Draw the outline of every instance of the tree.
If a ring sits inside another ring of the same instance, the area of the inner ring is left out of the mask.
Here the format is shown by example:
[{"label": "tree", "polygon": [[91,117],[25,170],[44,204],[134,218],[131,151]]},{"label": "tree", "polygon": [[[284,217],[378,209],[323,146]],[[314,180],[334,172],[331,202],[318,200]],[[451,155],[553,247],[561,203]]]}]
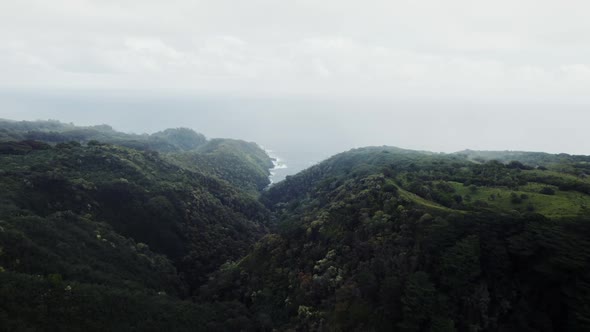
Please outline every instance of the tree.
[{"label": "tree", "polygon": [[418,271],[410,276],[406,282],[404,293],[402,298],[403,310],[403,320],[399,327],[403,330],[408,331],[419,331],[423,329],[428,325],[436,305],[436,290],[427,273],[422,271]]}]

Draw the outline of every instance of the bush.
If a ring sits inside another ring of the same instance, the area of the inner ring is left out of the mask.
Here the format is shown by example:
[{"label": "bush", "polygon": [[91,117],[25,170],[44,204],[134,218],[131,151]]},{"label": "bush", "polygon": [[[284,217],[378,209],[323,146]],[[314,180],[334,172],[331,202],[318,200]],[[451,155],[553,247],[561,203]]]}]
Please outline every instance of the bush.
[{"label": "bush", "polygon": [[522,197],[513,192],[512,194],[511,192],[511,203],[515,204],[519,204],[522,203]]},{"label": "bush", "polygon": [[398,189],[394,184],[388,183],[383,186],[383,190],[386,192],[397,192],[398,190]]}]

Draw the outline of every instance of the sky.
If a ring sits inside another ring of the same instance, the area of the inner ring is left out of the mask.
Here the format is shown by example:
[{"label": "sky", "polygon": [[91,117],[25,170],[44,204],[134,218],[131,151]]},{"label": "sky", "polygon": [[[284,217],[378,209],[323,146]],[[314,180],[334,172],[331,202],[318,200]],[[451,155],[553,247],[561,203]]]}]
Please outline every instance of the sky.
[{"label": "sky", "polygon": [[49,118],[86,124],[109,123],[118,129],[139,132],[159,130],[158,126],[191,126],[211,136],[237,136],[269,142],[281,135],[249,124],[250,131],[241,128],[235,118],[257,118],[264,128],[283,126],[285,136],[307,131],[329,132],[340,148],[368,144],[384,144],[446,152],[464,148],[513,149],[590,154],[590,131],[585,129],[590,120],[590,30],[590,2],[578,0],[551,1],[541,0],[354,1],[342,0],[167,0],[21,0],[0,2],[0,118],[24,119]]},{"label": "sky", "polygon": [[0,2],[0,86],[9,87],[113,89],[180,90],[267,95],[302,94],[341,96],[461,97],[498,99],[519,98],[585,98],[590,91],[590,23],[587,18],[590,2],[579,0],[549,1],[545,0],[493,1],[461,0],[438,1],[258,0],[175,0],[163,1],[141,0],[21,0]]}]

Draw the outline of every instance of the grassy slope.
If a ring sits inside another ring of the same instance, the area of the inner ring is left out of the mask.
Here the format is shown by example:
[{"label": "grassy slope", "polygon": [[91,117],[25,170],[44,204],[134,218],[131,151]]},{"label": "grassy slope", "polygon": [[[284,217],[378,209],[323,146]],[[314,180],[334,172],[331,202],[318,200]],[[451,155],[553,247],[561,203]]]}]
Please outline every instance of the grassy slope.
[{"label": "grassy slope", "polygon": [[457,212],[461,213],[464,211],[450,209],[450,208],[443,206],[435,202],[427,200],[415,194],[398,187],[398,190],[401,197],[406,199],[412,202],[429,210],[433,210],[439,212]]},{"label": "grassy slope", "polygon": [[[457,193],[463,196],[470,196],[472,201],[480,200],[485,202],[495,209],[505,212],[509,212],[515,210],[525,212],[530,205],[534,208],[534,212],[539,213],[551,218],[574,217],[587,212],[590,205],[590,196],[574,191],[561,191],[553,186],[549,186],[556,191],[555,195],[548,195],[540,194],[539,191],[548,185],[540,183],[529,183],[524,186],[520,186],[516,189],[511,189],[503,187],[479,187],[476,191],[472,191],[461,183],[455,182],[450,182],[455,189]],[[512,192],[519,196],[524,195],[529,196],[520,203],[514,203],[510,200]]]},{"label": "grassy slope", "polygon": [[[347,176],[359,176],[376,172],[396,173],[391,184],[397,186],[404,197],[422,206],[449,212],[473,209],[470,204],[476,201],[482,201],[490,208],[504,213],[517,211],[522,213],[534,211],[551,218],[573,217],[586,213],[590,205],[590,177],[572,175],[570,163],[580,163],[569,159],[566,155],[555,155],[521,152],[504,155],[498,152],[488,154],[508,160],[512,157],[521,157],[528,161],[541,160],[552,165],[552,170],[529,169],[523,170],[510,168],[498,164],[500,168],[486,171],[487,162],[473,161],[471,156],[431,154],[388,147],[371,147],[353,150],[335,156],[318,165],[311,168],[284,182],[274,186],[272,191],[280,194],[273,197],[282,197],[288,201],[302,200],[309,196],[318,194],[314,192],[304,194],[304,188],[319,184],[320,192],[326,189],[326,183],[337,183]],[[467,199],[463,206],[445,206],[418,192],[414,192],[411,185],[416,177],[422,177],[434,184],[441,182],[448,182],[454,190],[455,194]],[[474,192],[462,183],[469,183],[474,179],[479,179],[483,174],[490,177],[489,183],[477,186],[478,190]],[[511,193],[529,196],[518,204],[511,202]],[[555,195],[544,195],[539,193],[544,186],[556,190]],[[276,199],[267,195],[272,203],[278,203]],[[493,182],[505,184],[499,186]],[[488,156],[481,151],[480,155]],[[495,182],[495,178],[503,179]]]}]

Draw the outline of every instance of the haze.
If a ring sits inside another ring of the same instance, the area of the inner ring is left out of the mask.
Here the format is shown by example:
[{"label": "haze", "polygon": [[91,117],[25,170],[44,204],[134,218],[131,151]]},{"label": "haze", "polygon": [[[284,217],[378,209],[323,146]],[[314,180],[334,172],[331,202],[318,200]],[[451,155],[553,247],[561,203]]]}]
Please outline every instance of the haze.
[{"label": "haze", "polygon": [[255,141],[278,150],[307,153],[312,161],[352,147],[384,144],[416,149],[451,152],[463,149],[526,150],[590,154],[589,106],[590,86],[590,21],[586,20],[590,5],[584,1],[341,1],[224,1],[38,1],[26,0],[0,3],[0,117],[14,119],[54,119],[81,124],[110,124],[122,131],[151,132],[168,127],[188,126],[211,137],[234,137]]}]

